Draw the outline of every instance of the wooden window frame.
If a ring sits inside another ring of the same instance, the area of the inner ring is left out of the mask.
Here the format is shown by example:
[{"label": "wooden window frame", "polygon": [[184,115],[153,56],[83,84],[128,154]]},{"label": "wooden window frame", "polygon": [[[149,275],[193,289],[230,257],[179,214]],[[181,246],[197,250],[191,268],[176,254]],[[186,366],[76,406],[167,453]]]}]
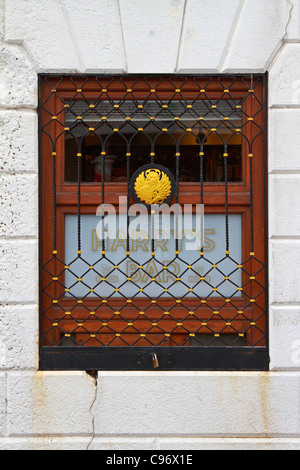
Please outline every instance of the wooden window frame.
[{"label": "wooden window frame", "polygon": [[[42,292],[43,280],[41,275],[41,369],[102,369],[106,370],[123,369],[139,370],[144,369],[153,369],[149,354],[158,352],[161,358],[161,369],[166,370],[178,369],[199,370],[268,370],[267,329],[266,312],[259,322],[259,329],[266,331],[266,337],[255,347],[243,348],[176,348],[168,342],[162,347],[127,347],[122,348],[123,354],[120,362],[120,347],[91,347],[85,348],[85,356],[79,356],[79,348],[61,348],[56,346],[61,329],[66,332],[71,332],[72,328],[68,321],[62,321],[63,313],[62,308],[67,311],[75,306],[75,301],[63,296],[59,307],[53,306],[53,314],[44,316],[43,312],[48,311],[51,305],[51,299]],[[52,142],[58,141],[55,147],[56,159],[56,205],[57,249],[60,259],[64,259],[65,242],[64,229],[64,217],[68,214],[77,214],[78,204],[78,190],[77,183],[65,182],[64,138],[57,139],[62,127],[55,121],[47,130],[47,134],[40,132],[40,160],[41,164],[40,183],[41,200],[40,211],[41,242],[40,253],[42,267],[53,255],[53,235],[54,215],[53,204],[49,203],[53,197],[53,161],[50,157],[53,152]],[[257,138],[252,147],[253,159],[253,231],[255,235],[255,257],[266,264],[267,252],[266,194],[267,190],[266,167],[266,116],[261,112],[256,122],[263,128],[263,135]],[[249,259],[251,242],[251,197],[249,161],[249,147],[243,143],[242,150],[242,181],[228,184],[228,206],[229,214],[242,214],[242,248],[243,260]],[[67,76],[40,75],[40,103],[44,103],[49,95],[48,112],[62,120],[61,103],[74,97],[74,85]],[[204,194],[205,214],[225,214],[225,183],[204,183]],[[100,202],[99,191],[99,183],[81,183],[80,200],[81,214],[95,214]],[[193,204],[200,203],[200,183],[179,183],[179,204]],[[120,195],[127,196],[127,183],[105,183],[105,203],[118,205]],[[98,98],[99,92],[97,78],[90,77],[89,81],[84,84],[84,94],[87,99],[93,101]],[[264,102],[266,95],[266,77],[262,76],[255,90],[255,94],[260,102]],[[248,304],[249,298],[255,298],[256,287],[246,288],[247,298],[235,299],[234,303],[242,309]],[[257,100],[247,100],[243,115],[254,116],[260,108]],[[160,96],[169,101],[174,91],[170,81],[166,79]],[[185,98],[193,98],[197,89],[192,79],[185,84]],[[242,99],[250,89],[246,86],[235,87],[231,95],[236,99]],[[54,283],[50,292],[52,298],[61,298],[64,293],[62,285]],[[119,85],[110,94],[111,98],[118,100],[124,95],[123,85]],[[244,319],[237,316],[234,326],[237,331],[244,331]],[[49,120],[49,114],[40,111],[40,130]],[[231,306],[222,310],[222,318],[230,320],[232,316]],[[221,93],[216,85],[216,90],[210,89],[209,95],[210,99],[218,99]],[[135,98],[144,99],[148,90],[141,88],[135,92]],[[258,275],[258,280],[266,289],[267,275],[264,271]],[[90,298],[85,302],[90,309],[97,308],[97,299]],[[253,138],[252,127],[246,127],[245,136],[250,142]],[[217,298],[209,303],[217,310],[222,302]],[[255,304],[247,309],[248,317],[255,316]],[[82,312],[79,306],[74,317],[79,323],[82,316]],[[202,322],[211,315],[211,311],[206,312],[204,307],[202,314]],[[60,327],[53,332],[50,325],[54,322],[61,322]],[[250,343],[255,344],[258,339],[253,330]],[[85,77],[74,76],[74,81],[84,81]],[[267,305],[267,293],[265,289],[263,302]],[[247,281],[245,271],[242,278],[243,286]],[[219,320],[213,321],[213,328],[217,329]],[[55,93],[55,89],[59,81],[59,93]],[[196,353],[196,349],[203,349],[202,354]],[[193,304],[191,300],[186,300],[186,305]],[[105,306],[101,312],[105,319]],[[223,351],[227,359],[221,359]],[[218,77],[213,77],[217,86]]]}]

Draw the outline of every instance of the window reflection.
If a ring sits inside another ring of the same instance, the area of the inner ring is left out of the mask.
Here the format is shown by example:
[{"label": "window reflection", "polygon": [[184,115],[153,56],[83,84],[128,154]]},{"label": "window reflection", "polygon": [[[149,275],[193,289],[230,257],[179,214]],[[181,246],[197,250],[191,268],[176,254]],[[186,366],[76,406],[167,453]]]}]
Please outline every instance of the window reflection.
[{"label": "window reflection", "polygon": [[165,106],[157,101],[149,101],[143,105],[138,102],[126,101],[116,107],[109,101],[102,101],[91,109],[89,103],[79,100],[70,104],[65,120],[69,130],[65,136],[65,182],[76,182],[78,178],[76,153],[82,153],[81,182],[101,182],[103,173],[101,152],[105,149],[105,182],[127,182],[127,161],[126,154],[130,148],[130,174],[140,167],[150,162],[150,153],[155,153],[154,162],[165,166],[175,173],[175,158],[178,147],[180,151],[180,182],[200,182],[200,161],[199,156],[200,144],[204,145],[204,182],[224,182],[224,148],[228,154],[228,182],[240,182],[242,178],[242,135],[235,130],[242,127],[242,112],[236,110],[235,104],[230,100],[219,102],[217,108],[212,110],[212,104],[202,100],[188,105],[177,100]]}]

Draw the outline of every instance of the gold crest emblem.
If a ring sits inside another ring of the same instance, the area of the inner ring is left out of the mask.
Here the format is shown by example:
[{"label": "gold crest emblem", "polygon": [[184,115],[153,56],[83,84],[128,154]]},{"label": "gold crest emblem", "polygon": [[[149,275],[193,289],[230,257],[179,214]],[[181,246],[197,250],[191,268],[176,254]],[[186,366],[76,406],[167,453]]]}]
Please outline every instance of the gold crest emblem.
[{"label": "gold crest emblem", "polygon": [[136,179],[134,185],[134,190],[136,194],[140,201],[148,205],[162,204],[171,195],[172,189],[172,184],[170,179],[168,175],[164,171],[154,167],[155,168],[149,168],[139,174]]}]

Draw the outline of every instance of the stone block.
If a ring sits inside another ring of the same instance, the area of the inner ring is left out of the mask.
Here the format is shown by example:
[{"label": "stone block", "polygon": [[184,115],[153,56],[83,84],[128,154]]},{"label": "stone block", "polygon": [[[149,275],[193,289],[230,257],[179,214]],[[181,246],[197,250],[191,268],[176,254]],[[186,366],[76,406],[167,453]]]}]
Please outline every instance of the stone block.
[{"label": "stone block", "polygon": [[273,303],[286,304],[291,303],[295,304],[299,303],[300,297],[300,279],[299,275],[300,257],[300,242],[297,240],[272,240],[269,245],[269,299],[271,306]]},{"label": "stone block", "polygon": [[37,115],[35,112],[5,111],[0,111],[0,171],[9,172],[38,172],[38,130]]},{"label": "stone block", "polygon": [[[226,0],[226,8],[222,0],[217,0],[212,3],[210,0],[190,0],[186,5],[185,18],[183,26],[182,38],[178,68],[180,72],[218,72],[227,53],[232,33],[240,14],[240,0]],[[219,21],[220,15],[222,11],[222,21]]]},{"label": "stone block", "polygon": [[17,240],[19,239],[8,240],[0,239],[0,302],[4,303],[9,302],[19,302],[36,303],[38,298],[38,242],[34,240]]},{"label": "stone block", "polygon": [[65,435],[70,437],[76,435],[90,435],[92,431],[92,417],[90,410],[95,394],[95,382],[84,372],[39,372],[35,373],[23,372],[11,372],[8,377],[8,405],[7,409],[8,429],[8,435],[28,436],[51,435]]},{"label": "stone block", "polygon": [[72,33],[81,65],[82,71],[99,73],[104,72],[123,72],[126,68],[126,62],[118,4],[115,0],[107,2],[106,0],[99,0],[96,2],[88,0],[76,0],[76,8],[74,8],[74,0],[64,0],[62,3],[68,23],[69,29]]},{"label": "stone block", "polygon": [[[262,451],[271,450],[300,450],[300,439],[290,439],[270,438],[266,439],[262,438],[257,439],[255,438],[251,439],[243,438],[236,439],[232,438],[222,438],[208,439],[204,438],[200,439],[194,438],[184,438],[169,438],[161,439],[159,443],[161,450],[171,451],[176,449],[176,451],[194,451],[203,450],[224,451],[228,450],[241,451],[245,450],[254,451],[258,450]],[[194,459],[192,459],[192,460],[194,464]]]},{"label": "stone block", "polygon": [[300,127],[300,109],[271,109],[269,113],[269,172],[291,172],[300,170],[300,134],[298,130]]},{"label": "stone block", "polygon": [[300,175],[271,175],[269,178],[269,237],[295,237],[300,236],[300,217],[296,217],[299,211],[300,189]]},{"label": "stone block", "polygon": [[23,451],[51,451],[55,450],[60,451],[85,451],[91,439],[92,438],[86,437],[53,437],[43,436],[41,437],[9,437],[0,439],[0,450]]},{"label": "stone block", "polygon": [[38,369],[38,362],[39,328],[39,320],[38,307],[29,305],[0,305],[0,369]]},{"label": "stone block", "polygon": [[267,67],[274,56],[281,46],[286,33],[286,27],[289,20],[290,10],[290,6],[287,0],[246,0],[241,10],[241,13],[230,45],[228,48],[227,57],[222,72],[230,73],[239,71],[253,73],[266,71]]},{"label": "stone block", "polygon": [[[156,442],[155,438],[145,438],[123,437],[96,437],[89,446],[89,450],[118,451],[125,451],[156,450]],[[134,429],[133,432],[134,435]]]},{"label": "stone block", "polygon": [[6,417],[7,391],[6,389],[7,385],[7,380],[6,373],[2,372],[0,372],[0,436],[4,436],[6,433]]},{"label": "stone block", "polygon": [[291,0],[290,5],[290,19],[289,23],[287,27],[287,40],[290,41],[298,41],[300,38],[300,5],[299,0]]},{"label": "stone block", "polygon": [[271,361],[270,366],[271,370],[290,369],[300,369],[300,308],[291,306],[281,306],[279,307],[271,307],[269,312],[270,332],[270,357]]},{"label": "stone block", "polygon": [[207,437],[264,437],[277,435],[299,435],[300,427],[299,411],[300,383],[300,373],[291,375],[263,373],[174,373],[110,373],[100,373],[98,379],[98,393],[92,411],[95,416],[95,434],[117,435],[133,433],[137,436],[165,436],[169,435]]},{"label": "stone block", "polygon": [[130,73],[175,73],[183,14],[184,0],[165,0],[162,2],[159,0],[146,1],[134,0],[120,0],[120,7],[127,63],[127,71]]},{"label": "stone block", "polygon": [[300,79],[299,75],[300,61],[300,43],[289,43],[284,46],[271,67],[269,73],[269,106],[271,107],[282,106],[280,107],[296,106],[300,106]]},{"label": "stone block", "polygon": [[22,49],[17,46],[11,45],[0,45],[0,106],[7,108],[19,108],[23,107],[28,108],[37,108],[37,74],[32,64]]},{"label": "stone block", "polygon": [[[14,0],[5,3],[5,40],[9,43],[18,44],[22,44],[34,62],[36,69],[40,72],[51,72],[64,71],[73,72],[80,71],[80,60],[77,53],[77,44],[76,37],[71,30],[63,7],[63,3],[54,1],[41,2],[38,0],[32,0],[24,2],[23,0]],[[81,39],[78,34],[78,41]]]},{"label": "stone block", "polygon": [[3,35],[4,29],[4,0],[0,0],[0,43],[1,41],[2,43],[4,34]]},{"label": "stone block", "polygon": [[38,237],[38,179],[37,175],[30,175],[22,174],[14,175],[0,174],[0,237]]}]

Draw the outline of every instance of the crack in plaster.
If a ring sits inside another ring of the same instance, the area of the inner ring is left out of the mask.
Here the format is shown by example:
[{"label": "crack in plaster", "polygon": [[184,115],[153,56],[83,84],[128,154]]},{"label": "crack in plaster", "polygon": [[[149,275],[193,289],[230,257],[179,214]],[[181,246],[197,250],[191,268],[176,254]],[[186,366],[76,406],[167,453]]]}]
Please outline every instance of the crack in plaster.
[{"label": "crack in plaster", "polygon": [[288,31],[291,21],[293,17],[293,13],[295,6],[294,2],[292,0],[288,0],[288,4],[290,5],[289,15],[285,29],[285,33],[282,40],[285,42],[288,36]]},{"label": "crack in plaster", "polygon": [[276,61],[280,54],[284,46],[288,39],[288,30],[291,22],[293,18],[293,14],[295,7],[295,3],[291,0],[287,0],[287,3],[290,7],[287,21],[282,38],[279,42],[277,47],[271,55],[269,59],[265,68],[265,71],[269,71],[272,67]]},{"label": "crack in plaster", "polygon": [[92,410],[94,405],[96,402],[98,394],[98,372],[96,371],[87,372],[87,374],[93,379],[95,388],[95,392],[94,397],[92,401],[91,405],[89,409],[89,413],[91,414],[92,418],[92,436],[90,441],[87,446],[86,450],[89,450],[95,438],[95,414],[93,414]]}]

